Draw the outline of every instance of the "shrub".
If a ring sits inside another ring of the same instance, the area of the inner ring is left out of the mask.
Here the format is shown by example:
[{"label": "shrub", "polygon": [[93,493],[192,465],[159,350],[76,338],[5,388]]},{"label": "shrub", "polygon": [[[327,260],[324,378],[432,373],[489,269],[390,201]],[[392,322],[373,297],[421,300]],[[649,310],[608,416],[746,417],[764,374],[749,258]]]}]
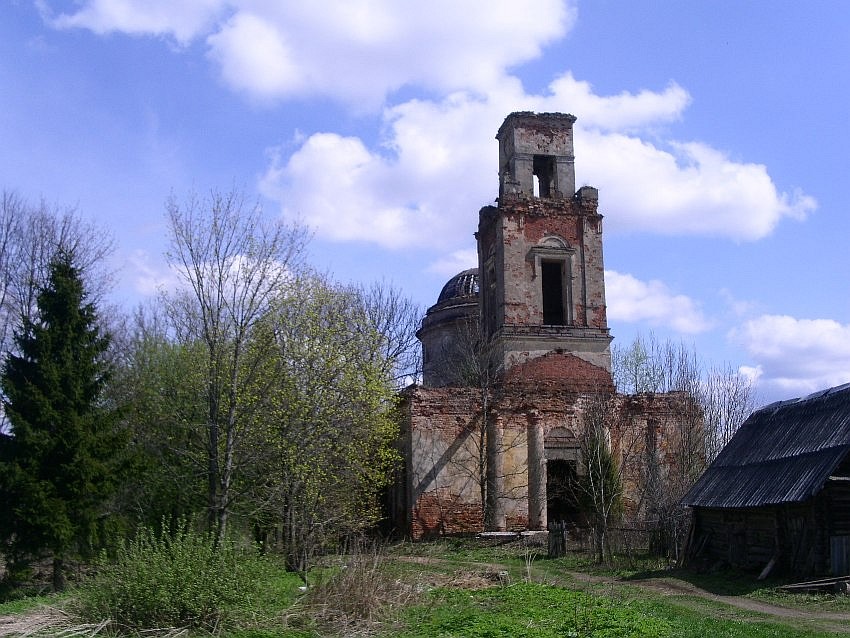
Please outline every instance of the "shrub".
[{"label": "shrub", "polygon": [[252,549],[241,548],[231,541],[225,541],[217,548],[212,535],[195,532],[185,522],[173,530],[165,526],[162,532],[157,533],[147,528],[140,528],[135,537],[121,546],[111,562],[104,554],[99,560],[97,574],[80,588],[78,599],[78,613],[82,619],[91,622],[109,619],[121,627],[136,629],[183,627],[215,630],[238,608],[249,604],[268,564]]}]

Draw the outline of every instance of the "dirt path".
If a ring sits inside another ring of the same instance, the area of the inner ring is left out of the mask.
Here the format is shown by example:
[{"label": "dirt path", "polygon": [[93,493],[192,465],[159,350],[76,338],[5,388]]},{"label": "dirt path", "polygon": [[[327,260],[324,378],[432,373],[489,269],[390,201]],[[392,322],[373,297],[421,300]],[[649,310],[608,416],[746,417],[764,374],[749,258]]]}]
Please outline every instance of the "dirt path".
[{"label": "dirt path", "polygon": [[740,596],[719,595],[700,588],[688,582],[670,578],[651,578],[636,580],[627,580],[594,576],[578,572],[566,572],[574,581],[596,584],[614,583],[638,588],[670,596],[680,597],[679,603],[696,609],[699,605],[687,605],[686,597],[694,598],[723,604],[739,609],[785,620],[801,621],[794,624],[805,628],[850,634],[850,613],[839,613],[803,610],[771,604]]},{"label": "dirt path", "polygon": [[[676,598],[675,604],[709,614],[724,615],[713,608],[701,605],[701,601],[724,604],[731,608],[778,619],[803,629],[850,634],[850,613],[836,613],[804,610],[771,604],[740,596],[718,595],[681,580],[670,578],[651,578],[636,580],[626,580],[616,577],[595,576],[580,572],[570,571],[563,572],[563,578],[553,578],[551,571],[545,571],[532,567],[531,577],[540,581],[565,586],[577,583],[591,585],[609,585],[613,587],[631,587]],[[509,570],[505,564],[473,562],[461,563],[440,558],[408,556],[397,558],[402,561],[425,565],[455,565],[458,573],[444,585],[448,586],[481,583],[481,586],[491,586],[498,581],[492,575]],[[736,616],[730,609],[730,616]]]},{"label": "dirt path", "polygon": [[0,616],[0,637],[13,636],[27,636],[45,632],[62,624],[65,619],[63,614],[52,609],[40,609],[13,615]]}]

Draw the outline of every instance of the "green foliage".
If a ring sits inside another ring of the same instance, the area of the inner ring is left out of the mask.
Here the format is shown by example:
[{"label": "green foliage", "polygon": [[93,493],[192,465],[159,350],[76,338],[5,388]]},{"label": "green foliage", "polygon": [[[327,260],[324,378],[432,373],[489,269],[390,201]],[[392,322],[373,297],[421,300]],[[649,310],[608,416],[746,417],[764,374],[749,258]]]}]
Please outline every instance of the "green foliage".
[{"label": "green foliage", "polygon": [[140,524],[156,527],[163,518],[173,521],[198,514],[206,508],[207,488],[204,480],[206,439],[204,428],[206,405],[204,398],[204,353],[202,344],[171,343],[160,327],[140,317],[137,332],[132,339],[122,367],[118,370],[113,388],[124,408],[124,419],[133,434],[132,446],[134,471],[125,484],[121,497],[121,506]]},{"label": "green foliage", "polygon": [[607,523],[622,514],[622,490],[620,470],[619,464],[611,450],[604,432],[594,428],[590,428],[582,445],[582,450],[585,459],[586,473],[578,479],[582,483],[581,498],[584,509],[598,518],[604,518]]},{"label": "green foliage", "polygon": [[45,594],[15,597],[0,603],[0,616],[16,615],[26,613],[48,605],[52,606],[56,606],[64,600],[68,596],[68,592],[57,594]]},{"label": "green foliage", "polygon": [[269,579],[269,563],[257,555],[253,548],[241,548],[231,541],[224,541],[217,547],[213,535],[195,532],[184,522],[174,529],[165,524],[163,531],[158,533],[148,528],[140,528],[134,538],[122,545],[113,561],[102,555],[97,575],[79,590],[77,612],[83,620],[95,623],[109,618],[120,626],[138,630],[162,627],[187,627],[213,630],[235,616],[240,608],[250,608],[257,598],[260,584]]},{"label": "green foliage", "polygon": [[263,331],[254,335],[253,347],[275,350],[276,354],[262,378],[267,382],[247,396],[265,407],[253,412],[262,418],[252,430],[265,432],[268,461],[257,469],[263,472],[266,496],[264,514],[267,519],[281,523],[289,566],[305,575],[310,556],[326,542],[363,530],[379,519],[378,493],[387,483],[397,455],[394,445],[398,432],[394,409],[395,395],[381,351],[381,336],[370,324],[357,297],[314,276],[297,283],[297,292],[284,300],[268,318]]},{"label": "green foliage", "polygon": [[108,502],[121,478],[120,466],[126,438],[117,423],[116,409],[103,403],[103,392],[111,370],[105,358],[110,339],[99,330],[95,306],[88,302],[83,281],[71,255],[61,253],[51,262],[48,282],[37,298],[37,319],[25,319],[15,338],[16,352],[7,356],[2,376],[3,407],[13,435],[4,440],[0,460],[0,536],[7,561],[16,568],[46,553],[54,557],[54,588],[63,586],[62,561],[68,557],[88,554],[108,539],[114,519],[109,516]]}]

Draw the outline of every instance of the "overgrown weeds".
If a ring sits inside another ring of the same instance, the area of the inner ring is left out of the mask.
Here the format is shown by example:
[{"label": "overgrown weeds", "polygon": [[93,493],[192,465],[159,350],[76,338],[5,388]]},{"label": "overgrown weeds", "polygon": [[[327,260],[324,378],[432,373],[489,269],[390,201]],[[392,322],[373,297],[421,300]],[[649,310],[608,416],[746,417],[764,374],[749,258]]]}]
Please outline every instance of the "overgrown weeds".
[{"label": "overgrown weeds", "polygon": [[358,543],[345,553],[335,559],[335,563],[318,571],[304,598],[294,607],[293,616],[301,621],[314,623],[321,631],[347,636],[374,631],[378,627],[391,623],[422,589],[414,583],[399,577],[397,571],[393,569],[382,550],[375,544]]}]

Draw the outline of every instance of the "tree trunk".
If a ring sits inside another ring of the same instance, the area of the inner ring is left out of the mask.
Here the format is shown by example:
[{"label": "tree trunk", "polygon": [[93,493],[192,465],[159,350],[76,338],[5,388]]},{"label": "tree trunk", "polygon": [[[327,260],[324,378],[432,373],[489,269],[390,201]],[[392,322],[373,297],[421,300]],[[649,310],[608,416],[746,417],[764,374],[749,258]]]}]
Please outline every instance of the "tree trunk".
[{"label": "tree trunk", "polygon": [[503,486],[503,452],[502,429],[498,416],[490,415],[486,420],[485,428],[486,436],[486,489],[485,530],[490,531],[505,531],[506,527],[504,505],[502,500]]},{"label": "tree trunk", "polygon": [[66,584],[64,569],[64,560],[60,557],[53,557],[53,569],[52,578],[53,590],[56,592],[60,592],[64,591]]}]

